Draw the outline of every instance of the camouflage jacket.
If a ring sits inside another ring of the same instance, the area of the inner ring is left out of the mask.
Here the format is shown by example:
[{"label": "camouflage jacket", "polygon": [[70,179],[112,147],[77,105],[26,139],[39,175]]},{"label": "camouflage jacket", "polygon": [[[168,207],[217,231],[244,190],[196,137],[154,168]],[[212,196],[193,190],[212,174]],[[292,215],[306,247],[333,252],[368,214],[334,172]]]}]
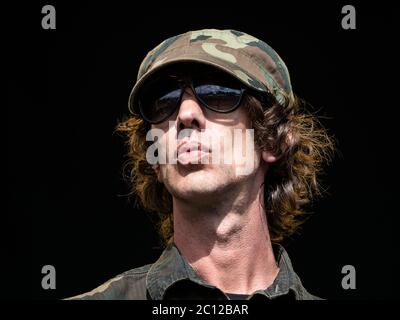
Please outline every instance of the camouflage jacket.
[{"label": "camouflage jacket", "polygon": [[[68,299],[93,300],[123,300],[127,299],[140,300],[175,300],[194,299],[227,300],[230,298],[219,289],[207,283],[199,277],[190,265],[186,262],[175,245],[170,245],[164,251],[158,260],[154,263],[130,270],[119,275],[113,278],[97,288],[89,292]],[[297,275],[294,271],[287,253],[282,246],[275,244],[273,246],[280,270],[272,285],[266,289],[254,292],[248,299],[281,300],[320,300],[320,298],[312,295],[306,291]]]}]

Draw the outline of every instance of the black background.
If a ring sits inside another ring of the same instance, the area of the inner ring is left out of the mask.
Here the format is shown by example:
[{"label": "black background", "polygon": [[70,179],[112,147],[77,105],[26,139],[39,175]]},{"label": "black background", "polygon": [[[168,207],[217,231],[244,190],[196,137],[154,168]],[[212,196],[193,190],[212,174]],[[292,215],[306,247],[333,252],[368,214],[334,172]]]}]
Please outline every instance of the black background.
[{"label": "black background", "polygon": [[[4,230],[6,249],[2,259],[5,270],[6,287],[1,290],[7,299],[60,299],[92,289],[120,272],[155,261],[161,252],[151,216],[134,208],[126,196],[128,188],[122,177],[125,148],[122,138],[113,132],[117,123],[127,112],[127,99],[141,61],[149,50],[168,37],[191,30],[206,28],[230,28],[243,31],[264,40],[279,53],[288,66],[295,92],[312,104],[323,118],[322,122],[337,139],[339,151],[323,179],[328,194],[312,206],[313,216],[304,226],[300,234],[285,243],[295,268],[307,289],[313,294],[330,299],[395,298],[398,272],[395,217],[399,212],[397,205],[397,127],[398,89],[394,87],[395,59],[399,56],[394,53],[396,11],[384,3],[365,5],[353,3],[357,13],[357,30],[343,30],[341,26],[341,8],[347,3],[315,4],[308,2],[294,6],[285,2],[279,5],[264,1],[259,3],[227,4],[186,3],[161,6],[153,2],[129,5],[113,2],[106,4],[71,4],[48,2],[27,5],[21,3],[3,11],[6,35],[7,105],[7,212]],[[48,264],[54,265],[57,272],[57,290],[43,290],[41,286],[41,267]],[[43,4],[53,4],[56,9],[57,30],[42,30],[41,25]],[[356,290],[342,290],[342,267],[349,264],[356,268]]]}]

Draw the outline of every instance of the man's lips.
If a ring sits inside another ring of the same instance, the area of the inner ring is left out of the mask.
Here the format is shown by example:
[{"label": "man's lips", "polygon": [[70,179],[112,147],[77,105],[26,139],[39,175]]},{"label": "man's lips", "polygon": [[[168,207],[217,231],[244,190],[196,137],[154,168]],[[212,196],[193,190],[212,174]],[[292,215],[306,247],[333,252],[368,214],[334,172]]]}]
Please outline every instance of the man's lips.
[{"label": "man's lips", "polygon": [[181,143],[180,143],[178,147],[178,162],[185,165],[190,164],[198,164],[202,163],[202,158],[208,154],[210,153],[210,149],[206,146],[196,141],[185,141]]},{"label": "man's lips", "polygon": [[209,153],[210,151],[208,147],[203,144],[197,141],[184,141],[179,144],[177,150],[178,148],[178,156],[183,153],[189,152],[200,151],[205,153]]}]

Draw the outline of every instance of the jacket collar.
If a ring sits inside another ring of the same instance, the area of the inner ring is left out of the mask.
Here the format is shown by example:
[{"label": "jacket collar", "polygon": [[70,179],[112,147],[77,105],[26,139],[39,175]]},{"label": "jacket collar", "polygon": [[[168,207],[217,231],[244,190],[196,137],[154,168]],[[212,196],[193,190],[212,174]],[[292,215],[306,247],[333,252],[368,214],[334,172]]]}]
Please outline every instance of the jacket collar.
[{"label": "jacket collar", "polygon": [[[177,282],[183,280],[188,280],[211,289],[216,289],[216,287],[209,284],[199,277],[193,269],[180,253],[178,249],[174,244],[170,244],[163,252],[159,259],[152,265],[147,275],[146,284],[147,289],[152,299],[157,300],[163,299],[166,290]],[[258,290],[251,295],[262,295],[271,299],[288,294],[290,290],[294,291],[295,296],[300,296],[303,288],[299,279],[295,273],[288,255],[285,249],[280,244],[273,244],[274,254],[280,270],[272,285],[264,290]]]}]

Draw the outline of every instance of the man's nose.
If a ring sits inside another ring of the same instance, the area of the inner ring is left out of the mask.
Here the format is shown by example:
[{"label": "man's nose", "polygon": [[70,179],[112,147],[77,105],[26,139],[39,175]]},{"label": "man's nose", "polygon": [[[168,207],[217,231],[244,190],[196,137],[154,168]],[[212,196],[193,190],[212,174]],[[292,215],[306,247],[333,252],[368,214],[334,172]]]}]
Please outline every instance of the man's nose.
[{"label": "man's nose", "polygon": [[177,120],[178,121],[177,126],[180,130],[187,128],[194,129],[205,129],[205,116],[203,112],[203,107],[202,109],[200,102],[196,98],[194,94],[191,89],[186,89],[182,97],[178,113]]}]

